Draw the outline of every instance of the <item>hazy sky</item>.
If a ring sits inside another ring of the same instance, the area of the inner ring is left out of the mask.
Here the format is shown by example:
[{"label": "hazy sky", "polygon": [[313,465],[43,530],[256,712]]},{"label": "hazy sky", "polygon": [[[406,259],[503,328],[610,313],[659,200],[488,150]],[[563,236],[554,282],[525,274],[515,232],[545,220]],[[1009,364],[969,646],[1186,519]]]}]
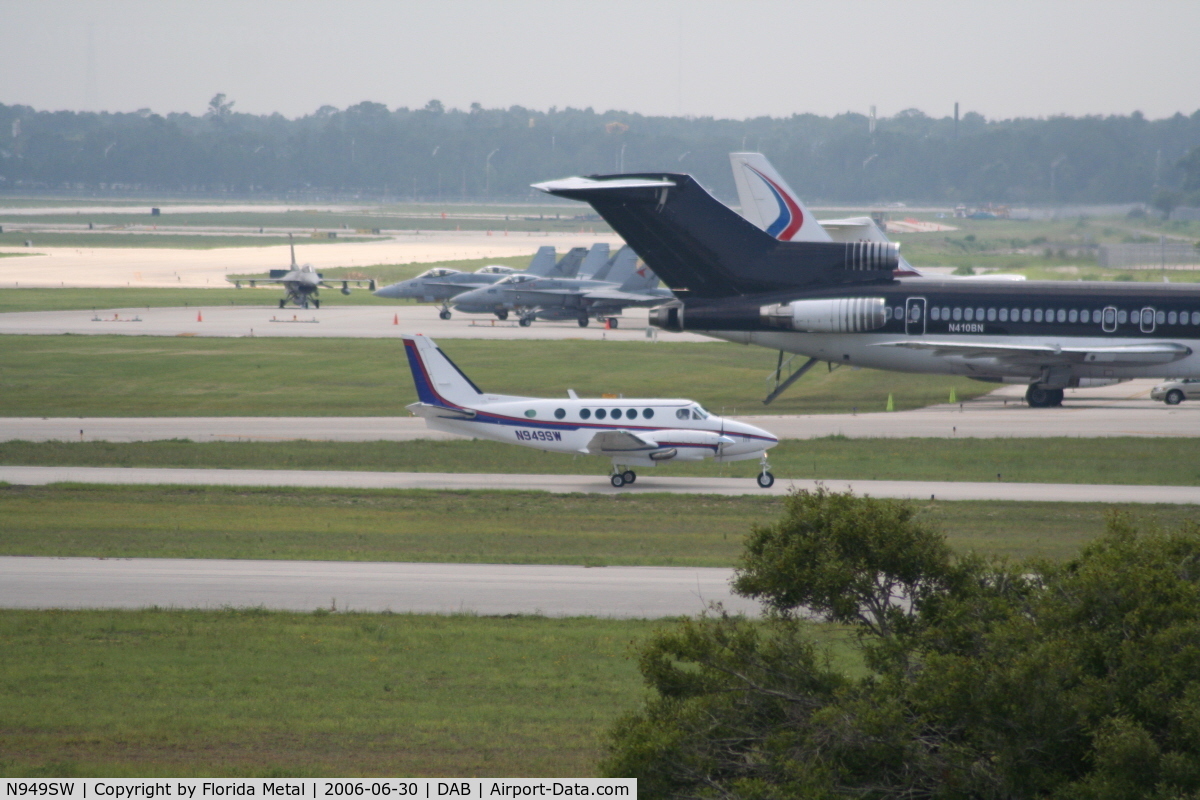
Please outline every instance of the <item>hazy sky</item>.
[{"label": "hazy sky", "polygon": [[342,108],[364,100],[417,108],[436,97],[449,107],[572,107],[739,118],[809,112],[826,115],[877,107],[880,117],[915,107],[935,117],[951,114],[954,102],[990,117],[1143,113],[1152,119],[1200,109],[1200,1],[1039,0],[852,2],[680,0],[424,0],[420,2],[200,0],[0,0],[0,102],[44,109],[202,112],[215,92],[224,92],[241,111],[299,116],[326,104]]}]

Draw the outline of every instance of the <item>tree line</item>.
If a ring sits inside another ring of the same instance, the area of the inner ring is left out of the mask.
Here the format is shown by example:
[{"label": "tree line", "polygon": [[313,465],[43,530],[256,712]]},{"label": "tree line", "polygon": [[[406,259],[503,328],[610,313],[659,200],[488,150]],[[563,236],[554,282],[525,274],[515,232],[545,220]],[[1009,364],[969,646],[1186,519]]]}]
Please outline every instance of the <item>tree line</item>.
[{"label": "tree line", "polygon": [[235,102],[217,94],[205,114],[42,111],[26,106],[0,104],[0,192],[85,191],[260,195],[358,196],[402,200],[518,200],[532,197],[529,183],[568,175],[636,171],[688,171],[724,200],[736,197],[726,155],[733,150],[763,151],[804,197],[814,202],[991,202],[1017,204],[1144,202],[1162,191],[1183,191],[1190,152],[1200,144],[1200,112],[1150,121],[1142,115],[989,120],[977,113],[937,118],[913,109],[874,122],[857,112],[825,117],[809,114],[743,120],[646,116],[625,112],[567,108],[447,109],[436,99],[415,110],[366,101],[342,110],[328,106],[294,119],[237,112]]}]

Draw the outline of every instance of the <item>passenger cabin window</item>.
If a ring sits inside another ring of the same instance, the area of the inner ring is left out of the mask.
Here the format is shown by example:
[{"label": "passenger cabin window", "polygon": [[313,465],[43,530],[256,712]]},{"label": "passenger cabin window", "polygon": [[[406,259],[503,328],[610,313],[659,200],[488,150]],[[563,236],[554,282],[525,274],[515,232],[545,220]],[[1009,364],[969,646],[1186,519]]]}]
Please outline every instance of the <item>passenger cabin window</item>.
[{"label": "passenger cabin window", "polygon": [[647,408],[643,410],[643,418],[649,419],[653,417],[654,413],[653,409]]},{"label": "passenger cabin window", "polygon": [[1129,319],[1127,312],[1124,310],[1119,310],[1117,313],[1117,322],[1120,324],[1125,324]]},{"label": "passenger cabin window", "polygon": [[999,311],[999,321],[1004,322],[1008,322],[1008,309],[1002,308]]},{"label": "passenger cabin window", "polygon": [[591,413],[590,409],[584,408],[579,411],[580,418],[586,420],[591,417]]},{"label": "passenger cabin window", "polygon": [[566,414],[565,409],[559,408],[555,410],[554,415],[557,419],[563,419]]},{"label": "passenger cabin window", "polygon": [[930,319],[933,321],[938,321],[940,318],[940,309],[935,306],[930,308]]},{"label": "passenger cabin window", "polygon": [[963,313],[961,307],[955,307],[952,313],[952,317],[954,321],[961,321]]},{"label": "passenger cabin window", "polygon": [[603,419],[606,417],[607,413],[605,409],[597,409],[595,413],[597,419]]},{"label": "passenger cabin window", "polygon": [[987,308],[987,321],[992,322],[996,321],[997,317],[997,313],[995,308]]},{"label": "passenger cabin window", "polygon": [[974,310],[970,308],[966,308],[964,312],[964,319],[967,321],[972,321],[974,318]]},{"label": "passenger cabin window", "polygon": [[1167,323],[1172,325],[1176,324],[1177,320],[1177,312],[1172,311],[1167,314]]},{"label": "passenger cabin window", "polygon": [[1043,321],[1043,310],[1039,308],[1034,310],[1033,315],[1034,322],[1039,323]]}]

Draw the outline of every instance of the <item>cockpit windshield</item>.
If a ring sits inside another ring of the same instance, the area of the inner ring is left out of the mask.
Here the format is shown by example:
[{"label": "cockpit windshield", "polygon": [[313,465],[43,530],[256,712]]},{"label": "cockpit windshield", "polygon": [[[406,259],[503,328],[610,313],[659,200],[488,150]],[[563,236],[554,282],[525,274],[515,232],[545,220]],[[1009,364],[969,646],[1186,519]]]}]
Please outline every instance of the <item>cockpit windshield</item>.
[{"label": "cockpit windshield", "polygon": [[426,271],[417,276],[419,278],[433,278],[442,277],[453,274],[456,274],[460,271],[447,268],[435,268]]},{"label": "cockpit windshield", "polygon": [[692,407],[692,419],[697,420],[703,420],[709,418],[709,413],[698,405]]},{"label": "cockpit windshield", "polygon": [[523,274],[514,274],[503,279],[498,283],[510,285],[536,280],[535,276]]},{"label": "cockpit windshield", "polygon": [[488,265],[481,268],[476,271],[477,274],[508,274],[515,271],[513,268],[501,265]]}]

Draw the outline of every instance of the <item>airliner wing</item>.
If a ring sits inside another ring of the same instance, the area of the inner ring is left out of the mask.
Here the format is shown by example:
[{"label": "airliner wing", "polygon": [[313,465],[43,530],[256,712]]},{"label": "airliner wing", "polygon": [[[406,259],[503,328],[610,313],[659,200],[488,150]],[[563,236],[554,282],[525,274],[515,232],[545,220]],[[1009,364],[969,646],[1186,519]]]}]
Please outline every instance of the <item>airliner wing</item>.
[{"label": "airliner wing", "polygon": [[1083,347],[1062,347],[1053,344],[1037,345],[1025,345],[965,340],[934,340],[914,339],[877,343],[876,346],[904,348],[929,351],[936,356],[955,356],[968,359],[998,359],[1015,362],[1100,363],[1115,364],[1153,364],[1174,362],[1191,354],[1192,349],[1176,342],[1150,342],[1142,344]]}]

